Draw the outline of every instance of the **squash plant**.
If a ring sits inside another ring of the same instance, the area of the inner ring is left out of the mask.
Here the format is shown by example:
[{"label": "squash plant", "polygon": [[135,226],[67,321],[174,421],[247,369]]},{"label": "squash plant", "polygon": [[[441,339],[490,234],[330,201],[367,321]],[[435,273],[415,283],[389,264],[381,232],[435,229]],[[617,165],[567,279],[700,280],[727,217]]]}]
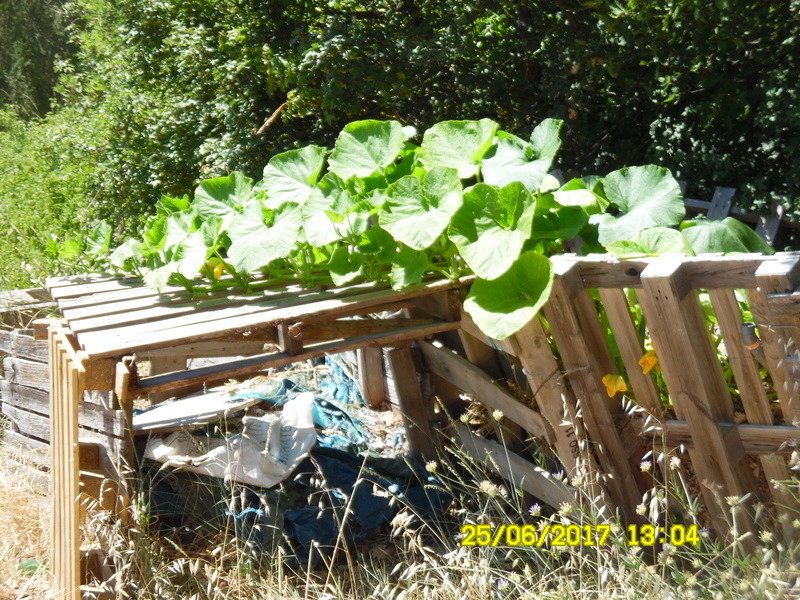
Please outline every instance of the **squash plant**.
[{"label": "squash plant", "polygon": [[650,166],[625,168],[605,176],[574,179],[561,186],[549,173],[560,145],[561,121],[548,119],[538,125],[527,140],[501,130],[493,120],[445,121],[433,125],[419,139],[416,131],[395,121],[362,120],[348,124],[339,135],[332,150],[312,145],[278,154],[269,161],[258,183],[237,172],[201,182],[192,199],[163,197],[140,238],[127,240],[112,253],[109,261],[116,269],[139,274],[156,290],[174,282],[193,289],[202,275],[215,286],[232,285],[247,289],[254,277],[298,281],[310,285],[376,281],[400,289],[433,277],[455,278],[474,273],[475,280],[463,306],[487,335],[500,340],[514,333],[532,318],[548,298],[554,274],[547,255],[561,251],[564,241],[580,235],[590,249],[608,249],[619,257],[679,252],[770,250],[750,229],[734,221],[684,222],[684,206],[678,184],[666,169]]}]

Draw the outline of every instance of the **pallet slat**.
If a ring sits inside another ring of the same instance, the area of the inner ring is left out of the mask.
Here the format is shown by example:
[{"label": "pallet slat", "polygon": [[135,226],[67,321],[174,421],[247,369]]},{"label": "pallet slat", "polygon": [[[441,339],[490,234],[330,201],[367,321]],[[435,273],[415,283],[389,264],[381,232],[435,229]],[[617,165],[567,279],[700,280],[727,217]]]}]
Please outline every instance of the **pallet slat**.
[{"label": "pallet slat", "polygon": [[[720,365],[709,341],[703,313],[696,291],[692,290],[683,273],[681,263],[664,260],[652,264],[642,273],[643,291],[639,297],[667,385],[676,415],[688,422],[697,447],[703,449],[701,456],[697,451],[689,451],[693,466],[701,482],[713,482],[721,487],[721,496],[742,496],[755,487],[749,469],[744,460],[744,451],[739,439],[723,435],[718,422],[732,422],[732,402],[724,381]],[[716,528],[720,532],[727,531],[727,525],[720,511],[713,491],[704,485],[703,494]],[[738,511],[739,531],[753,531],[753,524],[746,511]]]},{"label": "pallet slat", "polygon": [[12,383],[17,383],[43,390],[49,390],[49,366],[45,363],[14,357],[8,357],[3,360],[3,374],[5,379]]},{"label": "pallet slat", "polygon": [[594,308],[581,282],[577,269],[567,262],[558,262],[553,264],[556,274],[550,299],[543,309],[561,354],[564,368],[580,402],[579,407],[589,436],[593,441],[599,464],[608,477],[605,484],[614,503],[631,523],[641,520],[635,509],[641,501],[645,486],[639,466],[644,450],[638,447],[638,437],[632,438],[624,432],[632,426],[622,411],[619,401],[608,397],[601,383],[605,375],[616,371]]},{"label": "pallet slat", "polygon": [[202,316],[208,320],[197,322],[197,316],[188,315],[171,319],[162,319],[151,325],[119,328],[109,331],[87,332],[80,336],[81,343],[92,358],[121,355],[147,349],[157,349],[180,343],[188,343],[207,340],[227,334],[249,330],[256,330],[275,326],[281,323],[303,321],[305,317],[325,314],[332,318],[356,311],[371,312],[379,311],[381,306],[392,306],[399,301],[458,287],[463,282],[453,281],[442,281],[407,288],[399,293],[391,290],[365,291],[363,287],[355,287],[337,291],[309,293],[296,301],[287,301],[281,305],[272,304],[268,301],[254,303],[245,307],[218,310]]},{"label": "pallet slat", "polygon": [[0,330],[0,352],[15,357],[44,363],[48,363],[48,347],[47,342],[34,339],[31,330],[12,330],[10,331]]},{"label": "pallet slat", "polygon": [[532,435],[549,444],[553,444],[554,438],[553,431],[540,414],[531,408],[526,406],[510,393],[492,381],[490,377],[468,361],[438,345],[422,341],[419,345],[428,367],[432,372],[452,383],[464,391],[475,395],[476,399],[490,408],[498,410],[528,431]]}]

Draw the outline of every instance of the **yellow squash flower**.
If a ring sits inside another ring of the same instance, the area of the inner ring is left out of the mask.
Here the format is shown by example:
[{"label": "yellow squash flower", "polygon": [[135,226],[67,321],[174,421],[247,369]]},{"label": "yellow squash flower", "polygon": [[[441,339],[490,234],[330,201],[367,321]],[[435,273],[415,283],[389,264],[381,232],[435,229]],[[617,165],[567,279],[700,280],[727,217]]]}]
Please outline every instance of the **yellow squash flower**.
[{"label": "yellow squash flower", "polygon": [[624,392],[628,389],[625,381],[623,377],[619,375],[608,374],[603,377],[602,380],[606,388],[607,393],[609,397],[613,397],[618,392]]},{"label": "yellow squash flower", "polygon": [[656,367],[658,363],[658,359],[656,355],[654,350],[650,350],[644,354],[638,363],[642,368],[643,373],[645,374],[649,373],[652,369]]}]

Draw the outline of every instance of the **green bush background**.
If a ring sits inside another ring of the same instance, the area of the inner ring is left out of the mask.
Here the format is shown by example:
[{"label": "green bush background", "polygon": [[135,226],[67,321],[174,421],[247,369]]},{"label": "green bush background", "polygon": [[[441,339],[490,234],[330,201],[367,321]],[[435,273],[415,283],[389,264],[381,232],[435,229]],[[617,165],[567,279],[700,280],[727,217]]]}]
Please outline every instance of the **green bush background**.
[{"label": "green bush background", "polygon": [[[301,0],[136,0],[120,3],[103,0],[0,0],[0,243],[0,287],[21,286],[71,266],[47,253],[49,239],[92,227],[97,218],[107,218],[120,230],[132,227],[162,194],[186,194],[203,178],[239,169],[256,178],[272,154],[310,143],[330,144],[346,122],[362,118],[396,119],[423,129],[443,119],[491,117],[507,130],[527,133],[541,119],[552,116],[566,120],[560,166],[568,174],[604,173],[625,165],[655,163],[672,169],[676,176],[699,184],[696,195],[707,198],[714,184],[740,188],[739,206],[762,211],[777,199],[797,215],[800,187],[800,0],[545,1],[383,0],[372,2]],[[261,137],[253,133],[285,102],[287,107]]]}]

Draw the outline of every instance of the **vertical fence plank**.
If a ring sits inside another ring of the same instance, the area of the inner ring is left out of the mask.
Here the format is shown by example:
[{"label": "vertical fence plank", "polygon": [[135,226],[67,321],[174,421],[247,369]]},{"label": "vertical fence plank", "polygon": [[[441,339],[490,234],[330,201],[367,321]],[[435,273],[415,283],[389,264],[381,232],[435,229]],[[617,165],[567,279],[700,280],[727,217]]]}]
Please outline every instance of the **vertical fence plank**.
[{"label": "vertical fence plank", "polygon": [[[709,290],[710,297],[723,337],[728,357],[739,391],[745,413],[750,424],[765,425],[774,425],[774,418],[770,403],[760,377],[759,370],[746,346],[741,334],[742,317],[733,290]],[[763,454],[759,456],[764,474],[769,484],[770,493],[776,505],[789,514],[790,518],[786,523],[791,528],[790,521],[800,517],[800,503],[795,495],[772,484],[789,480],[791,476],[785,457]],[[783,535],[792,536],[791,530],[787,529]]]},{"label": "vertical fence plank", "polygon": [[[639,297],[667,385],[676,415],[688,423],[696,449],[690,452],[690,457],[715,527],[720,534],[730,531],[722,511],[717,509],[719,502],[709,484],[719,484],[721,497],[742,496],[754,488],[753,478],[746,463],[741,440],[734,434],[725,435],[718,422],[732,422],[732,404],[717,357],[710,343],[704,315],[696,291],[692,290],[683,275],[681,263],[673,260],[651,262],[641,274],[643,290]],[[736,510],[738,532],[753,531],[753,522],[746,510]]]},{"label": "vertical fence plank", "polygon": [[550,298],[544,308],[544,312],[559,348],[567,375],[580,401],[579,408],[603,471],[607,476],[606,485],[614,504],[619,507],[628,522],[636,522],[642,519],[635,511],[646,488],[640,462],[644,452],[640,439],[635,433],[628,417],[622,412],[620,402],[606,395],[602,380],[604,376],[616,371],[605,337],[592,301],[583,286],[574,263],[559,261],[554,263],[556,274]]},{"label": "vertical fence plank", "polygon": [[78,408],[84,392],[84,369],[71,349],[68,337],[60,326],[52,325],[49,332],[51,375],[51,393],[52,509],[52,534],[51,553],[53,597],[59,600],[80,600],[80,526],[79,484]]},{"label": "vertical fence plank", "polygon": [[644,353],[643,343],[638,334],[632,318],[628,302],[622,289],[599,288],[600,297],[608,320],[617,342],[622,359],[638,405],[645,409],[652,416],[659,418],[663,415],[663,408],[652,375],[643,373],[642,369],[639,363]]},{"label": "vertical fence plank", "polygon": [[775,261],[764,262],[756,271],[757,290],[747,290],[751,310],[763,344],[767,366],[772,377],[774,386],[779,398],[785,424],[800,424],[800,361],[796,358],[800,351],[800,317],[777,315],[771,311],[769,304],[769,294],[791,292],[800,282],[800,258],[793,256],[787,256]]}]

